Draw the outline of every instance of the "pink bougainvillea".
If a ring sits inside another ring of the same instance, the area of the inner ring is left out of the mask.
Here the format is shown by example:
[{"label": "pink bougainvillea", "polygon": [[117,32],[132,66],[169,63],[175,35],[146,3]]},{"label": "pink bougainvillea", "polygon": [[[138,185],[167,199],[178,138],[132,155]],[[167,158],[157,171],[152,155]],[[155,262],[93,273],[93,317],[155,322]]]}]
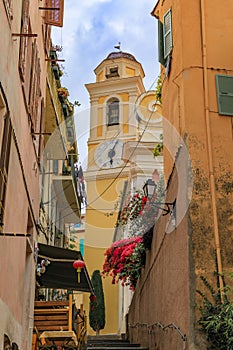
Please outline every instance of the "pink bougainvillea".
[{"label": "pink bougainvillea", "polygon": [[144,265],[145,255],[145,248],[142,241],[142,237],[133,237],[125,239],[113,243],[105,252],[105,261],[103,267],[103,276],[111,275],[112,279],[112,283],[114,284],[120,281],[122,285],[129,285],[131,290],[134,290],[138,279],[140,275],[141,269]]}]

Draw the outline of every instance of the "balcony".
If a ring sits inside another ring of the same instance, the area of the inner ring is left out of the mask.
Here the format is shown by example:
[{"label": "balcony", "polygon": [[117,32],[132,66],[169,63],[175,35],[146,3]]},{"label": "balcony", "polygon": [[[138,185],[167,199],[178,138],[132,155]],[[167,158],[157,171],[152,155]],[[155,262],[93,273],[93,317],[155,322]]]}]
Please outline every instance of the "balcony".
[{"label": "balcony", "polygon": [[71,159],[71,163],[68,167],[63,160],[63,164],[62,173],[53,176],[53,185],[57,200],[59,208],[62,213],[62,217],[65,223],[73,224],[80,223],[81,211],[81,204],[78,193],[77,188],[77,183],[73,160]]}]

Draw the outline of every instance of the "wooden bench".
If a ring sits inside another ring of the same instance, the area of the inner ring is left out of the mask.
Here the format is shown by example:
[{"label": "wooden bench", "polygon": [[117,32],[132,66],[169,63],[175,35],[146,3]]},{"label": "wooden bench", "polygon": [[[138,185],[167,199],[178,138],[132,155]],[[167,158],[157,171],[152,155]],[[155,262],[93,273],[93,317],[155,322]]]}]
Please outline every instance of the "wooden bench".
[{"label": "wooden bench", "polygon": [[69,301],[35,301],[34,310],[34,345],[33,350],[38,349],[40,350],[55,349],[54,345],[51,345],[51,342],[59,346],[63,346],[63,349],[76,349],[81,350],[85,342],[86,344],[86,337],[87,317],[83,309],[83,305],[81,305],[80,309],[74,312],[74,316],[76,316],[76,322],[74,322],[72,331],[72,295],[69,296]]}]

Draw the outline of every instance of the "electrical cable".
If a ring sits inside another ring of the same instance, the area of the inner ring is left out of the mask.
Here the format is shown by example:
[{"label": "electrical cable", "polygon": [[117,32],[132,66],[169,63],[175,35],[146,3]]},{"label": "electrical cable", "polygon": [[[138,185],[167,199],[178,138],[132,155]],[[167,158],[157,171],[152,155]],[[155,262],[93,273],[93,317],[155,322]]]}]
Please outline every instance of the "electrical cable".
[{"label": "electrical cable", "polygon": [[[83,207],[82,210],[86,210],[88,206],[96,202],[101,196],[107,192],[120,176],[124,170],[127,166],[135,152],[142,139],[145,132],[146,131],[152,116],[154,112],[152,110],[144,128],[138,140],[136,140],[137,142],[133,150],[129,156],[123,167],[122,166],[120,170],[118,173],[108,186],[92,201]],[[75,212],[79,211],[79,209],[75,210],[73,210],[72,213],[68,213],[61,218],[63,219],[71,215]],[[146,95],[149,92],[157,80],[158,80],[159,76],[152,82],[151,86],[148,91],[147,89]],[[120,130],[115,136],[114,138],[111,138],[111,140],[116,140],[119,134],[120,134]],[[134,110],[129,118],[129,121],[133,115],[134,117],[135,115]],[[167,77],[164,77],[163,81],[162,81],[161,85],[162,87],[164,82],[166,78]],[[56,220],[52,222],[55,226],[58,220]],[[67,207],[63,208],[63,210],[64,210],[70,206],[68,204]],[[155,104],[159,101],[156,99]]]},{"label": "electrical cable", "polygon": [[[109,140],[113,141],[119,138],[117,137],[121,134],[122,130],[119,130],[112,138],[108,139],[107,140]],[[151,90],[157,80],[158,80],[159,76],[158,77],[157,76],[151,85],[148,90],[147,90],[145,95],[147,95]],[[136,117],[135,116],[134,110],[129,116],[128,120],[127,122],[129,123],[132,117]],[[92,161],[87,164],[87,168],[88,167],[92,166],[95,162],[93,159]],[[138,99],[143,93],[137,97],[137,101]],[[134,104],[134,109],[135,107],[136,101]],[[105,151],[107,147],[106,145],[106,148],[102,151]],[[106,138],[105,140],[104,138],[103,142],[106,141]],[[95,171],[94,169],[93,171]]]},{"label": "electrical cable", "polygon": [[[153,115],[153,111],[151,111],[150,115],[144,128],[135,146],[124,165],[116,176],[111,182],[105,189],[102,193],[98,195],[99,196],[87,205],[90,205],[97,201],[103,194],[105,194],[108,190],[115,182],[119,177],[126,167],[130,161],[136,150],[141,141],[146,130],[148,126],[152,116]],[[165,76],[164,79],[161,84],[162,84],[163,87],[163,84],[166,78]],[[158,99],[156,99],[155,104],[158,102]],[[156,81],[158,78],[155,80]],[[153,84],[152,87],[154,84],[153,82]]]}]

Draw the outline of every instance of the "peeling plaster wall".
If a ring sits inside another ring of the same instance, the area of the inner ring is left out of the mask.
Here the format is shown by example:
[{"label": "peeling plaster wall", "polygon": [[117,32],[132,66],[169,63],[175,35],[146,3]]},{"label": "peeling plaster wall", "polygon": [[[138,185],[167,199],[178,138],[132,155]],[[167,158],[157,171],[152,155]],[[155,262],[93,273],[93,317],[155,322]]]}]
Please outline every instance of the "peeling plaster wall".
[{"label": "peeling plaster wall", "polygon": [[[165,325],[174,322],[187,337],[186,350],[207,350],[207,345],[204,336],[197,331],[196,321],[199,316],[197,307],[202,301],[196,292],[197,289],[207,292],[199,277],[203,275],[216,290],[217,286],[215,273],[216,267],[216,234],[219,233],[220,247],[220,256],[224,272],[233,270],[233,209],[232,205],[233,195],[233,117],[218,114],[216,83],[215,78],[217,74],[233,76],[231,34],[233,26],[232,16],[233,4],[231,0],[226,0],[221,8],[218,0],[165,0],[160,0],[156,8],[156,14],[162,22],[165,13],[172,8],[172,18],[173,49],[169,76],[164,81],[162,91],[162,103],[163,115],[173,126],[185,141],[192,164],[193,182],[192,198],[188,212],[174,232],[165,235],[166,217],[161,218],[155,227],[151,251],[147,256],[147,263],[136,289],[129,312],[129,322],[133,327],[139,322],[144,325],[129,328],[130,339],[139,342],[153,350],[182,349],[182,340],[178,332],[169,328],[166,332],[155,325],[152,332],[148,333],[147,325],[159,322]],[[177,194],[177,173],[173,170],[174,161],[165,148],[167,144],[175,145],[175,138],[164,130],[164,160],[165,178],[169,178],[168,197]],[[216,222],[214,226],[214,201],[216,197]],[[177,201],[177,212],[181,202]],[[177,162],[182,158],[180,153]],[[232,283],[229,278],[226,283]],[[166,70],[162,69],[162,75]]]}]

